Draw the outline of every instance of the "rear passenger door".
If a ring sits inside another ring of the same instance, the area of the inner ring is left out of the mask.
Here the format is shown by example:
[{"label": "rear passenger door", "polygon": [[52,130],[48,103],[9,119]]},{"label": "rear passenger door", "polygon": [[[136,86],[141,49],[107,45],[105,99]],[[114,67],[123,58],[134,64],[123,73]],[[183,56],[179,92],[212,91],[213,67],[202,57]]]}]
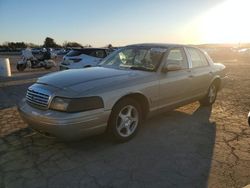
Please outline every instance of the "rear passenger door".
[{"label": "rear passenger door", "polygon": [[193,77],[192,80],[191,87],[192,95],[194,96],[205,95],[209,87],[210,82],[212,78],[212,75],[211,68],[207,59],[201,50],[194,48],[190,47],[186,47],[186,50],[188,55],[191,62],[191,67],[190,71],[191,71]]}]

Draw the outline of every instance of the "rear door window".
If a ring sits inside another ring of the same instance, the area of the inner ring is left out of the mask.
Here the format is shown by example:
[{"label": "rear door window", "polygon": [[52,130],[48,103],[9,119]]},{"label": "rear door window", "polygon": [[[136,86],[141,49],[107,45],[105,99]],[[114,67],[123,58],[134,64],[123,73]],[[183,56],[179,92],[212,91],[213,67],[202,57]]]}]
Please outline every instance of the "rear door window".
[{"label": "rear door window", "polygon": [[200,67],[208,66],[208,62],[206,58],[203,53],[199,50],[194,48],[187,48],[188,51],[190,55],[192,63],[192,66],[193,68]]}]

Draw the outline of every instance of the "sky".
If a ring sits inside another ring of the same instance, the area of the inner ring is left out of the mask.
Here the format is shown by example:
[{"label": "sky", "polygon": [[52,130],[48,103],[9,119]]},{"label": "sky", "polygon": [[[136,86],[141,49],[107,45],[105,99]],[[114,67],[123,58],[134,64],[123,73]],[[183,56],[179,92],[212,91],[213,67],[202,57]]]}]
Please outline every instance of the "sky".
[{"label": "sky", "polygon": [[0,0],[0,43],[8,41],[20,42],[23,41],[28,43],[43,44],[45,37],[52,37],[59,45],[66,41],[73,41],[78,42],[84,45],[89,44],[98,47],[109,44],[120,45],[149,42],[197,44],[208,43],[229,43],[250,42],[250,29],[249,22],[250,12],[246,9],[250,7],[250,0],[104,0],[44,0],[40,1],[32,0]]}]

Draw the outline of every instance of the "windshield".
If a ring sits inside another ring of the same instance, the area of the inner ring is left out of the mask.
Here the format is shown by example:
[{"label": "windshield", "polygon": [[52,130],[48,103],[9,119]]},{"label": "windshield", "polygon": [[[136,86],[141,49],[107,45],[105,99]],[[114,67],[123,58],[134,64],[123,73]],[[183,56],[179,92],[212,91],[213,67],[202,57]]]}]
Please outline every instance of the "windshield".
[{"label": "windshield", "polygon": [[155,71],[157,68],[161,60],[163,55],[166,51],[168,49],[164,48],[156,48],[132,47],[128,47],[117,51],[112,54],[102,61],[99,65],[100,66],[112,68],[123,69],[132,69],[150,71]]}]

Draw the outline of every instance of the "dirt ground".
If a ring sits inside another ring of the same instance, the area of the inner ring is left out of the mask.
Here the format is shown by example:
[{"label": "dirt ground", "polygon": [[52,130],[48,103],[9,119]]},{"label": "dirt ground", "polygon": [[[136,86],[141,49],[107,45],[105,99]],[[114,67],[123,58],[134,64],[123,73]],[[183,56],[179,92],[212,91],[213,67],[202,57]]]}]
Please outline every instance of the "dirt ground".
[{"label": "dirt ground", "polygon": [[10,79],[0,78],[0,160],[0,187],[105,187],[223,187],[243,187],[250,183],[250,128],[247,123],[247,115],[250,110],[250,61],[244,60],[229,60],[220,62],[226,65],[229,78],[227,85],[218,95],[217,101],[212,108],[200,107],[198,103],[194,103],[149,119],[145,124],[136,138],[126,144],[115,144],[103,135],[93,137],[74,143],[64,143],[57,140],[49,140],[38,135],[26,136],[30,133],[16,111],[16,104],[25,94],[27,87],[33,83],[36,78],[49,72],[37,70],[24,73],[14,73],[14,77]]}]

